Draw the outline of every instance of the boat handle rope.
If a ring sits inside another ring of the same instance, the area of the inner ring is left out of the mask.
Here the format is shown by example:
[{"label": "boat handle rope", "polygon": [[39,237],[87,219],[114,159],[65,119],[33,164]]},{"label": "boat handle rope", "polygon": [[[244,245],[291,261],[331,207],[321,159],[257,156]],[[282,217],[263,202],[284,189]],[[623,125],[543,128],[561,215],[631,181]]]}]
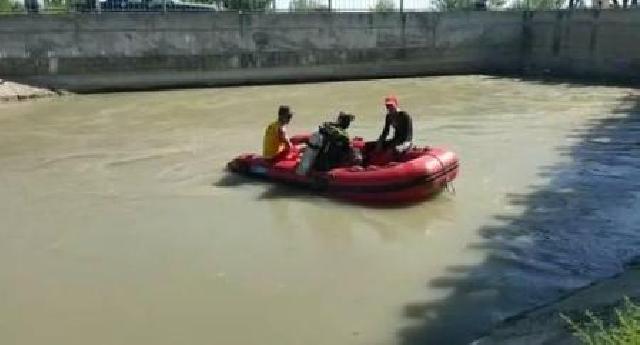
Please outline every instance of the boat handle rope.
[{"label": "boat handle rope", "polygon": [[[445,176],[445,183],[444,188],[445,190],[453,195],[457,194],[456,193],[455,187],[452,181],[451,181]],[[426,155],[430,156],[436,159],[440,164],[444,173],[446,170],[444,162],[436,155],[433,154],[427,151]]]}]

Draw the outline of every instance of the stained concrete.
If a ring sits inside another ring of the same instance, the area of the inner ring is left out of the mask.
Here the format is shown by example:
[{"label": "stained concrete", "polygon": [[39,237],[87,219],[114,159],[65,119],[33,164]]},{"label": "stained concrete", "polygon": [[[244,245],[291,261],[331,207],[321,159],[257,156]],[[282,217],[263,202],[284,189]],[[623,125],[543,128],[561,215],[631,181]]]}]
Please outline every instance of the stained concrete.
[{"label": "stained concrete", "polygon": [[417,13],[219,13],[123,13],[3,16],[0,22],[0,77],[46,88],[88,91],[189,86],[211,86],[235,84],[289,82],[448,74],[499,74],[566,77],[618,83],[639,83],[640,76],[640,10],[582,10],[578,11]]},{"label": "stained concrete", "polygon": [[526,74],[547,75],[611,82],[638,83],[640,79],[640,39],[640,10],[619,10],[613,9],[598,11],[551,11],[526,13],[524,17],[523,52],[522,65]]},{"label": "stained concrete", "polygon": [[273,82],[442,74],[468,74],[488,71],[514,73],[520,59],[522,17],[521,13],[490,13],[462,12],[449,14],[431,13],[385,13],[251,14],[223,13],[106,13],[98,15],[72,15],[4,16],[0,22],[0,75],[17,80],[49,87],[83,91],[171,86],[197,86]]}]

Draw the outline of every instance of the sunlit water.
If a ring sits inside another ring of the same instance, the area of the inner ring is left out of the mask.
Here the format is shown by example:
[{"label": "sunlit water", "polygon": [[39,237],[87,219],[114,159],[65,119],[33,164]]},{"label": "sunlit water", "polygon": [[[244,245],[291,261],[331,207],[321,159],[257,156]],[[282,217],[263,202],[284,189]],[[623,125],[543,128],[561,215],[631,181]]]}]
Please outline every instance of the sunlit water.
[{"label": "sunlit water", "polygon": [[[0,343],[24,345],[149,344],[297,345],[302,344],[463,344],[484,331],[491,323],[622,269],[622,264],[640,252],[638,217],[640,114],[635,108],[640,92],[632,89],[552,83],[547,84],[479,76],[466,76],[94,95],[0,104]],[[289,104],[296,113],[289,132],[309,131],[341,110],[357,114],[350,134],[374,139],[383,125],[382,98],[394,92],[405,110],[413,115],[416,143],[448,147],[461,157],[461,173],[455,184],[456,194],[444,193],[430,201],[406,208],[371,208],[343,203],[299,191],[227,176],[223,169],[226,162],[241,152],[259,151],[265,125],[274,119],[278,104]]]}]

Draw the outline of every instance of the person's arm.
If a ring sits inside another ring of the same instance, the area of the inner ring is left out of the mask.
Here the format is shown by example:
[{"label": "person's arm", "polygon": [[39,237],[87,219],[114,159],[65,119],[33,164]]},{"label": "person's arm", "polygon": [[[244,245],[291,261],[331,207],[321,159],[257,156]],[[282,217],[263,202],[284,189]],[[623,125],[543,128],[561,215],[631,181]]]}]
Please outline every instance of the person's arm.
[{"label": "person's arm", "polygon": [[407,125],[405,141],[411,143],[412,141],[413,132],[412,123],[412,119],[410,115],[406,113],[405,112],[406,122],[406,127]]},{"label": "person's arm", "polygon": [[386,139],[389,133],[391,122],[390,115],[387,114],[385,118],[385,122],[382,133],[381,134],[378,139],[378,146],[381,146]]},{"label": "person's arm", "polygon": [[408,114],[404,112],[400,114],[400,120],[397,126],[396,131],[392,140],[392,145],[395,146],[401,145],[407,143],[411,143],[412,139],[412,122],[411,118]]},{"label": "person's arm", "polygon": [[287,134],[285,126],[280,126],[279,129],[279,133],[280,139],[285,145],[285,149],[290,151],[293,146]]}]

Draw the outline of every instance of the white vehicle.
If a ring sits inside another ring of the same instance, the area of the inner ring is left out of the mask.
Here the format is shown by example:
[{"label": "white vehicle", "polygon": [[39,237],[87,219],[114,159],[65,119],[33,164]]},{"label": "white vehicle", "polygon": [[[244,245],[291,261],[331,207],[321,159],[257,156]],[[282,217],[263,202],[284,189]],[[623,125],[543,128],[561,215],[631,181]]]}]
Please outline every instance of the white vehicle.
[{"label": "white vehicle", "polygon": [[222,6],[216,3],[212,4],[205,4],[201,3],[189,2],[181,0],[150,0],[147,4],[148,8],[153,9],[180,10],[190,11],[192,10],[199,11],[197,10],[212,11],[222,11]]}]

